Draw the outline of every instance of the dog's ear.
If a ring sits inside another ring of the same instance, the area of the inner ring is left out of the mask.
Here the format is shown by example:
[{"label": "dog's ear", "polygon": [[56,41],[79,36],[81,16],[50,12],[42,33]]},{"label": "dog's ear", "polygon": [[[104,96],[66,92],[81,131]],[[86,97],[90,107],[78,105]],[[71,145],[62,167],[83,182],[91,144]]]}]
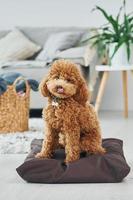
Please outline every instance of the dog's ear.
[{"label": "dog's ear", "polygon": [[85,81],[83,79],[82,81],[78,88],[77,87],[77,91],[75,95],[74,94],[74,99],[78,102],[83,105],[85,105],[85,104],[89,99],[89,90]]},{"label": "dog's ear", "polygon": [[48,81],[48,77],[47,77],[43,79],[39,85],[39,90],[44,97],[45,97],[49,96],[49,92],[47,88],[46,82]]}]

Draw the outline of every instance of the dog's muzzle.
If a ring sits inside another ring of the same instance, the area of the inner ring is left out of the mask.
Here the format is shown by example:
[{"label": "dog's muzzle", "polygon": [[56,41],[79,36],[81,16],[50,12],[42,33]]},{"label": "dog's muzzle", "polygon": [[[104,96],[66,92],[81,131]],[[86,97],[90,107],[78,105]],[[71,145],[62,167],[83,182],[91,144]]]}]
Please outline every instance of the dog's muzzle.
[{"label": "dog's muzzle", "polygon": [[62,94],[64,93],[64,88],[61,86],[56,86],[56,89],[57,93]]}]

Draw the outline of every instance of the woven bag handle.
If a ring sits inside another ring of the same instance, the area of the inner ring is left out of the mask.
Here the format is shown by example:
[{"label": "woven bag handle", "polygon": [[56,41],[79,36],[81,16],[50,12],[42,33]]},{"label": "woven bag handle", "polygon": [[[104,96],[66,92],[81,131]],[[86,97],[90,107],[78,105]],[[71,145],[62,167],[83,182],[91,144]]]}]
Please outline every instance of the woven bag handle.
[{"label": "woven bag handle", "polygon": [[24,98],[28,96],[30,91],[30,87],[27,80],[23,77],[19,76],[21,77],[16,78],[16,79],[13,84],[13,88],[15,92],[15,93],[18,97],[18,95],[16,91],[16,87],[15,87],[17,82],[20,80],[24,80],[26,85],[26,91],[24,96],[21,97]]}]

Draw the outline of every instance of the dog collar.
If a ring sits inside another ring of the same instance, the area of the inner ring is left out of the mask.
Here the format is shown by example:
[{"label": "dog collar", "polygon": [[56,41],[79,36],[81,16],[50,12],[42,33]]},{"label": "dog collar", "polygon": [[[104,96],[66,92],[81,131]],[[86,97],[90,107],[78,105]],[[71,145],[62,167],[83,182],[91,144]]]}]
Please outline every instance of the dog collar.
[{"label": "dog collar", "polygon": [[52,96],[52,106],[58,107],[61,101],[62,100],[58,97],[54,96]]}]

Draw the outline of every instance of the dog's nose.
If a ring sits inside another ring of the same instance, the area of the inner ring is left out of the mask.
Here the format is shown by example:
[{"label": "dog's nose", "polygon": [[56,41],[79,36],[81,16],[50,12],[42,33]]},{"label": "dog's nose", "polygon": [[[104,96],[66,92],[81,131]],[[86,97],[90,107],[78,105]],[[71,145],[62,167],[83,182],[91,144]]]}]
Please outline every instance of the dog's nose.
[{"label": "dog's nose", "polygon": [[60,85],[58,85],[56,86],[57,92],[61,94],[62,93],[64,93],[64,88]]},{"label": "dog's nose", "polygon": [[64,88],[60,85],[57,85],[56,87],[57,89],[60,88]]}]

